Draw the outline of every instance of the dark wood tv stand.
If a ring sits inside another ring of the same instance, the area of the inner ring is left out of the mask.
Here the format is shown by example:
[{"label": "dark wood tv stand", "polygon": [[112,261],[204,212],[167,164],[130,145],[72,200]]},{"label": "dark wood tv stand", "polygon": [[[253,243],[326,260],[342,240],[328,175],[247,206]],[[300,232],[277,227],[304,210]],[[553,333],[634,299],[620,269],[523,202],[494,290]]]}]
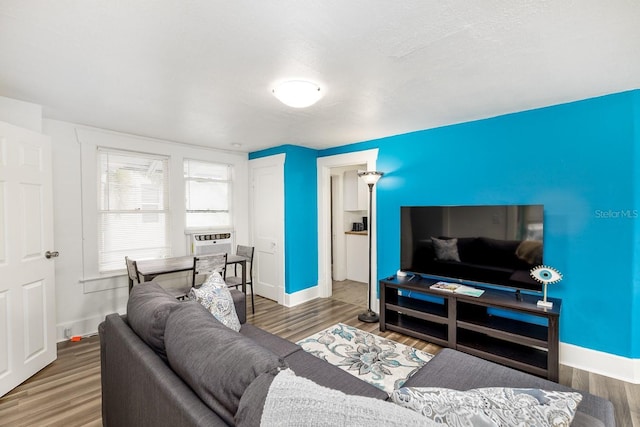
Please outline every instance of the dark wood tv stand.
[{"label": "dark wood tv stand", "polygon": [[557,382],[559,373],[559,320],[561,305],[561,299],[549,298],[553,303],[553,309],[538,308],[537,303],[541,296],[520,293],[521,300],[517,300],[514,292],[473,285],[485,291],[481,297],[474,297],[429,289],[437,280],[415,277],[409,281],[409,277],[400,279],[393,277],[380,281],[380,331],[392,330],[439,345],[455,349]]}]

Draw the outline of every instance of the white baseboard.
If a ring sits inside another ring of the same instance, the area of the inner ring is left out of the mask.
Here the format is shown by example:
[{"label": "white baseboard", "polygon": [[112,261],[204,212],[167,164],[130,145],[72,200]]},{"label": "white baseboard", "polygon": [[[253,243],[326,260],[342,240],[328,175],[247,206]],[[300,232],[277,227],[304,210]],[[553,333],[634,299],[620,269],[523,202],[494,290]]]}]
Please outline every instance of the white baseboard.
[{"label": "white baseboard", "polygon": [[288,307],[292,307],[317,298],[319,297],[319,288],[317,285],[300,291],[296,292],[292,294],[285,294],[284,306]]},{"label": "white baseboard", "polygon": [[560,342],[559,352],[560,364],[602,375],[634,384],[640,384],[640,359],[636,359],[628,358]]},{"label": "white baseboard", "polygon": [[[98,333],[98,325],[105,320],[105,315],[101,315],[77,320],[74,321],[56,325],[56,342],[67,341],[69,338],[65,336],[65,328],[70,328],[71,332],[70,336],[79,336],[84,337],[94,335]],[[119,312],[123,313],[127,310],[124,308]]]}]

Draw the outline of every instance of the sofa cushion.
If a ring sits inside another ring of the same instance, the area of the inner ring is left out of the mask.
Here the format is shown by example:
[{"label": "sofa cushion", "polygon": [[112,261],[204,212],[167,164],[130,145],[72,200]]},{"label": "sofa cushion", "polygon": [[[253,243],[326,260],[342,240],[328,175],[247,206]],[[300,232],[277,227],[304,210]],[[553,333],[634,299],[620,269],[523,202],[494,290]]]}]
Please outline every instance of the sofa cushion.
[{"label": "sofa cushion", "polygon": [[260,375],[266,372],[275,372],[286,366],[282,359],[239,333],[228,328],[217,320],[200,304],[194,301],[190,301],[181,304],[179,308],[172,312],[167,322],[165,334],[165,343],[170,366],[196,393],[208,406],[215,410],[220,405],[234,415],[237,411],[240,399],[248,386]]},{"label": "sofa cushion", "polygon": [[211,274],[199,288],[191,288],[188,299],[197,301],[201,304],[218,320],[226,326],[235,331],[239,331],[241,326],[239,319],[234,306],[234,301],[226,284],[220,273],[216,271]]},{"label": "sofa cushion", "polygon": [[292,342],[258,328],[250,324],[243,324],[240,333],[244,336],[251,339],[259,345],[268,349],[280,357],[284,358],[297,351],[302,350],[302,347]]},{"label": "sofa cushion", "polygon": [[582,397],[578,392],[547,391],[538,389],[493,387],[461,391],[444,388],[403,387],[392,392],[390,396],[391,401],[403,407],[416,411],[434,422],[461,425],[481,425],[485,426],[520,425],[553,426],[570,426]]},{"label": "sofa cushion", "polygon": [[147,282],[134,286],[129,297],[127,304],[127,320],[130,326],[138,336],[166,362],[167,358],[164,339],[166,321],[172,311],[179,307],[181,303],[168,293],[159,285],[155,282]]}]

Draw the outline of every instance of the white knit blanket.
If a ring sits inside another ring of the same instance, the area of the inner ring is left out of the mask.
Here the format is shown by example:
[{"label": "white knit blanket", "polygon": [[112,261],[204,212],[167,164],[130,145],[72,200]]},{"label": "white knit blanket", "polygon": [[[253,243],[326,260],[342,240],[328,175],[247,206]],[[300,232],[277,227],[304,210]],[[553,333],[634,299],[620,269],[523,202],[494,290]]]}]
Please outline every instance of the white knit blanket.
[{"label": "white knit blanket", "polygon": [[433,426],[440,425],[430,421],[421,415],[408,409],[403,408],[393,403],[377,399],[350,395],[321,386],[305,378],[297,377],[292,370],[288,369],[278,373],[271,385],[265,402],[260,426],[267,427],[308,427],[321,426],[325,427],[346,426],[387,426],[394,427],[417,426]]}]

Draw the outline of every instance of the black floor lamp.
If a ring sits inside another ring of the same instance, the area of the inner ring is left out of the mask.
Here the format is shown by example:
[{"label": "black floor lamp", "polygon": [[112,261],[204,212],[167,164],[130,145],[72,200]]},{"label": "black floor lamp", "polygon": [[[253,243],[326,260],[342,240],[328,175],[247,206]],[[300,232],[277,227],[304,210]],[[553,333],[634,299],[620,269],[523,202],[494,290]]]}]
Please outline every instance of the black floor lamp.
[{"label": "black floor lamp", "polygon": [[377,314],[371,310],[372,277],[372,240],[373,222],[372,197],[373,187],[382,176],[384,172],[372,171],[364,171],[358,172],[358,176],[369,186],[369,201],[368,220],[369,228],[368,232],[369,244],[369,255],[368,262],[369,260],[368,291],[368,300],[367,311],[359,315],[358,319],[363,322],[372,323],[377,322],[379,318]]}]

